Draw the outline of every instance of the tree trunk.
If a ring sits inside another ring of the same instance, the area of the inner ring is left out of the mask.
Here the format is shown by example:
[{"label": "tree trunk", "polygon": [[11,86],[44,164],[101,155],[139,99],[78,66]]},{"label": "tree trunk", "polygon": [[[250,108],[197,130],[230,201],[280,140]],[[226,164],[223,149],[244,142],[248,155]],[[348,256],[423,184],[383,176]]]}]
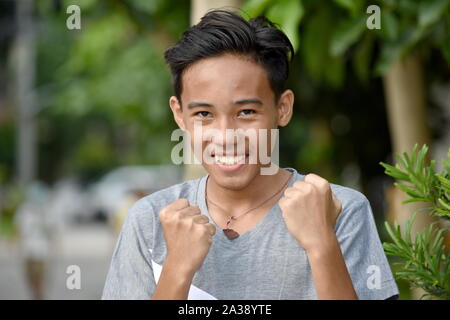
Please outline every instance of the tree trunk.
[{"label": "tree trunk", "polygon": [[16,13],[18,30],[16,42],[14,51],[15,55],[15,77],[16,75],[15,89],[16,101],[18,106],[17,121],[18,138],[16,154],[17,162],[17,179],[19,184],[24,186],[34,180],[36,175],[36,163],[37,163],[35,114],[35,103],[36,99],[34,91],[35,71],[35,40],[33,14],[33,0],[16,1]]},{"label": "tree trunk", "polygon": [[[191,0],[191,18],[190,16],[191,24],[193,25],[200,21],[201,18],[208,10],[216,8],[233,9],[239,8],[241,1],[239,0]],[[186,180],[198,178],[206,174],[204,168],[199,164],[186,164],[184,167],[184,179]],[[227,6],[229,8],[223,8]]]}]

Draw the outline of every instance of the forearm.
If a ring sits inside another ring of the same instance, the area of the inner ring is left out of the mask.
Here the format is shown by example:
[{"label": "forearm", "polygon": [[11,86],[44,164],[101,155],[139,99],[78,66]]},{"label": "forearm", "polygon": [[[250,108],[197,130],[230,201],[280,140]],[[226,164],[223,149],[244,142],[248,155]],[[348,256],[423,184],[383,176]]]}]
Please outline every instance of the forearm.
[{"label": "forearm", "polygon": [[318,299],[323,300],[353,300],[358,299],[357,295],[355,291],[342,254],[340,248],[339,243],[334,233],[324,240],[321,246],[317,246],[314,250],[307,252],[308,258],[311,268]]},{"label": "forearm", "polygon": [[190,287],[194,273],[186,271],[181,270],[180,266],[168,260],[163,266],[159,280],[154,293],[151,300],[187,300]]}]

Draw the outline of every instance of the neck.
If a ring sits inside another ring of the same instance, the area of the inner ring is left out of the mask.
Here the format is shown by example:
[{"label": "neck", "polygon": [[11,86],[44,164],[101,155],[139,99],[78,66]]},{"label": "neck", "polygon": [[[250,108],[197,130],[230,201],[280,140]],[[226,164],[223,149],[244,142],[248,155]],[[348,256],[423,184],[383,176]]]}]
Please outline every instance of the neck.
[{"label": "neck", "polygon": [[275,175],[258,175],[245,187],[239,190],[235,190],[224,188],[219,185],[210,177],[208,178],[207,189],[208,198],[217,203],[220,203],[223,209],[227,209],[231,212],[240,211],[244,208],[250,207],[268,198],[278,191],[285,184],[291,173],[281,168]]}]

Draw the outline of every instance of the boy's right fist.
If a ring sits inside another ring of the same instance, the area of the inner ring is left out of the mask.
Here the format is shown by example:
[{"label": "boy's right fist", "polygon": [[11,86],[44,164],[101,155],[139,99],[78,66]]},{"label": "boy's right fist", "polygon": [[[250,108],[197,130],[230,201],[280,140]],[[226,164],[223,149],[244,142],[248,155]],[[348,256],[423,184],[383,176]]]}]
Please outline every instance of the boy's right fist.
[{"label": "boy's right fist", "polygon": [[159,218],[162,226],[167,248],[167,254],[166,261],[170,261],[182,272],[186,272],[192,275],[201,267],[212,243],[212,237],[215,235],[216,229],[209,221],[208,216],[202,215],[198,206],[191,206],[187,199],[179,199],[162,209],[159,214]]}]

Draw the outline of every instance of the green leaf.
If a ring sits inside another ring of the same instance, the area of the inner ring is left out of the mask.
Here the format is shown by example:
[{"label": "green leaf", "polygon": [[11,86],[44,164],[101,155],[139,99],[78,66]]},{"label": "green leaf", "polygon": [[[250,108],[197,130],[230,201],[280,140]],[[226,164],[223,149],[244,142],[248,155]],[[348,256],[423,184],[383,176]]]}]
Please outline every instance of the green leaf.
[{"label": "green leaf", "polygon": [[381,26],[381,35],[388,41],[394,41],[398,38],[399,34],[399,30],[398,19],[394,14],[392,11],[384,10],[386,11],[382,11]]},{"label": "green leaf", "polygon": [[333,56],[337,56],[341,55],[353,44],[358,40],[366,28],[366,16],[356,18],[349,20],[345,20],[341,21],[337,27],[335,32],[331,40],[330,53]]},{"label": "green leaf", "polygon": [[341,57],[330,57],[329,61],[328,62],[328,66],[325,70],[324,74],[325,78],[328,82],[329,83],[336,88],[340,87],[342,84],[344,80],[345,70],[345,66],[344,59]]},{"label": "green leaf", "polygon": [[400,227],[401,226],[397,225],[395,227],[395,232],[388,223],[385,223],[385,226],[387,231],[391,238],[397,246],[399,249],[403,249],[403,251],[407,252],[409,251],[409,247],[406,242],[402,239]]},{"label": "green leaf", "polygon": [[299,44],[299,35],[298,31],[300,23],[304,13],[304,9],[301,1],[291,0],[280,0],[273,3],[268,10],[266,14],[269,19],[273,22],[279,24],[291,42],[293,46],[295,51],[297,51]]},{"label": "green leaf", "polygon": [[391,226],[388,222],[385,222],[385,227],[391,239],[395,242],[398,247],[401,246],[394,240],[396,240],[396,236]]},{"label": "green leaf", "polygon": [[381,75],[385,74],[388,69],[394,61],[398,60],[401,56],[404,50],[403,46],[399,44],[386,43],[382,45],[381,53],[375,67],[375,75]]},{"label": "green leaf", "polygon": [[158,8],[159,4],[161,1],[160,0],[158,1],[152,0],[154,1],[140,0],[128,0],[132,6],[139,10],[144,12],[148,14],[154,14]]},{"label": "green leaf", "polygon": [[417,197],[419,198],[413,198],[402,201],[402,204],[405,204],[415,202],[430,202],[429,199],[423,198]]},{"label": "green leaf", "polygon": [[419,14],[418,18],[420,27],[426,27],[438,21],[443,16],[447,9],[450,3],[450,0],[428,0],[420,2]]},{"label": "green leaf", "polygon": [[78,5],[80,8],[82,13],[86,13],[87,10],[90,10],[94,8],[98,4],[98,0],[79,0],[75,2],[70,0],[64,0],[61,7],[66,8],[71,5],[74,4]]},{"label": "green leaf", "polygon": [[380,161],[380,165],[382,165],[385,169],[385,173],[390,176],[399,180],[403,180],[408,182],[410,181],[409,176],[409,175],[400,170],[400,169],[388,164],[381,162]]},{"label": "green leaf", "polygon": [[372,36],[369,36],[366,32],[366,35],[362,41],[358,44],[353,61],[353,67],[359,79],[364,82],[368,81],[370,74],[370,65],[373,53],[374,40]]},{"label": "green leaf", "polygon": [[409,218],[406,224],[405,235],[406,240],[409,244],[410,243],[412,242],[411,238],[411,234],[412,226],[416,218],[417,212],[414,212]]},{"label": "green leaf", "polygon": [[450,180],[443,176],[437,173],[435,175],[436,177],[444,187],[450,190]]},{"label": "green leaf", "polygon": [[443,207],[445,209],[450,211],[450,204],[449,204],[445,202],[444,201],[443,199],[439,198],[438,201]]},{"label": "green leaf", "polygon": [[435,237],[431,246],[431,250],[434,252],[440,251],[439,250],[440,246],[441,247],[444,240],[443,236],[444,230],[442,229],[440,230],[439,230],[435,236]]},{"label": "green leaf", "polygon": [[382,44],[381,53],[376,63],[375,70],[375,75],[384,75],[392,64],[407,54],[412,48],[422,37],[425,30],[417,28],[418,29],[410,29],[399,37],[399,40],[391,42],[386,42]]},{"label": "green leaf", "polygon": [[263,14],[267,7],[275,1],[271,0],[248,0],[241,6],[241,10],[248,14],[249,18],[253,18]]},{"label": "green leaf", "polygon": [[361,14],[364,3],[364,1],[360,0],[333,0],[336,4],[350,12],[351,16],[355,17]]},{"label": "green leaf", "polygon": [[328,48],[332,25],[330,24],[331,14],[327,9],[324,9],[313,13],[312,16],[308,16],[308,20],[304,27],[302,43],[300,47],[302,54],[300,55],[304,60],[306,70],[313,81],[318,82],[323,78],[324,71],[327,66],[329,47]]},{"label": "green leaf", "polygon": [[422,198],[422,195],[418,194],[414,189],[408,186],[402,184],[396,183],[394,183],[394,185],[410,196],[414,198]]}]

